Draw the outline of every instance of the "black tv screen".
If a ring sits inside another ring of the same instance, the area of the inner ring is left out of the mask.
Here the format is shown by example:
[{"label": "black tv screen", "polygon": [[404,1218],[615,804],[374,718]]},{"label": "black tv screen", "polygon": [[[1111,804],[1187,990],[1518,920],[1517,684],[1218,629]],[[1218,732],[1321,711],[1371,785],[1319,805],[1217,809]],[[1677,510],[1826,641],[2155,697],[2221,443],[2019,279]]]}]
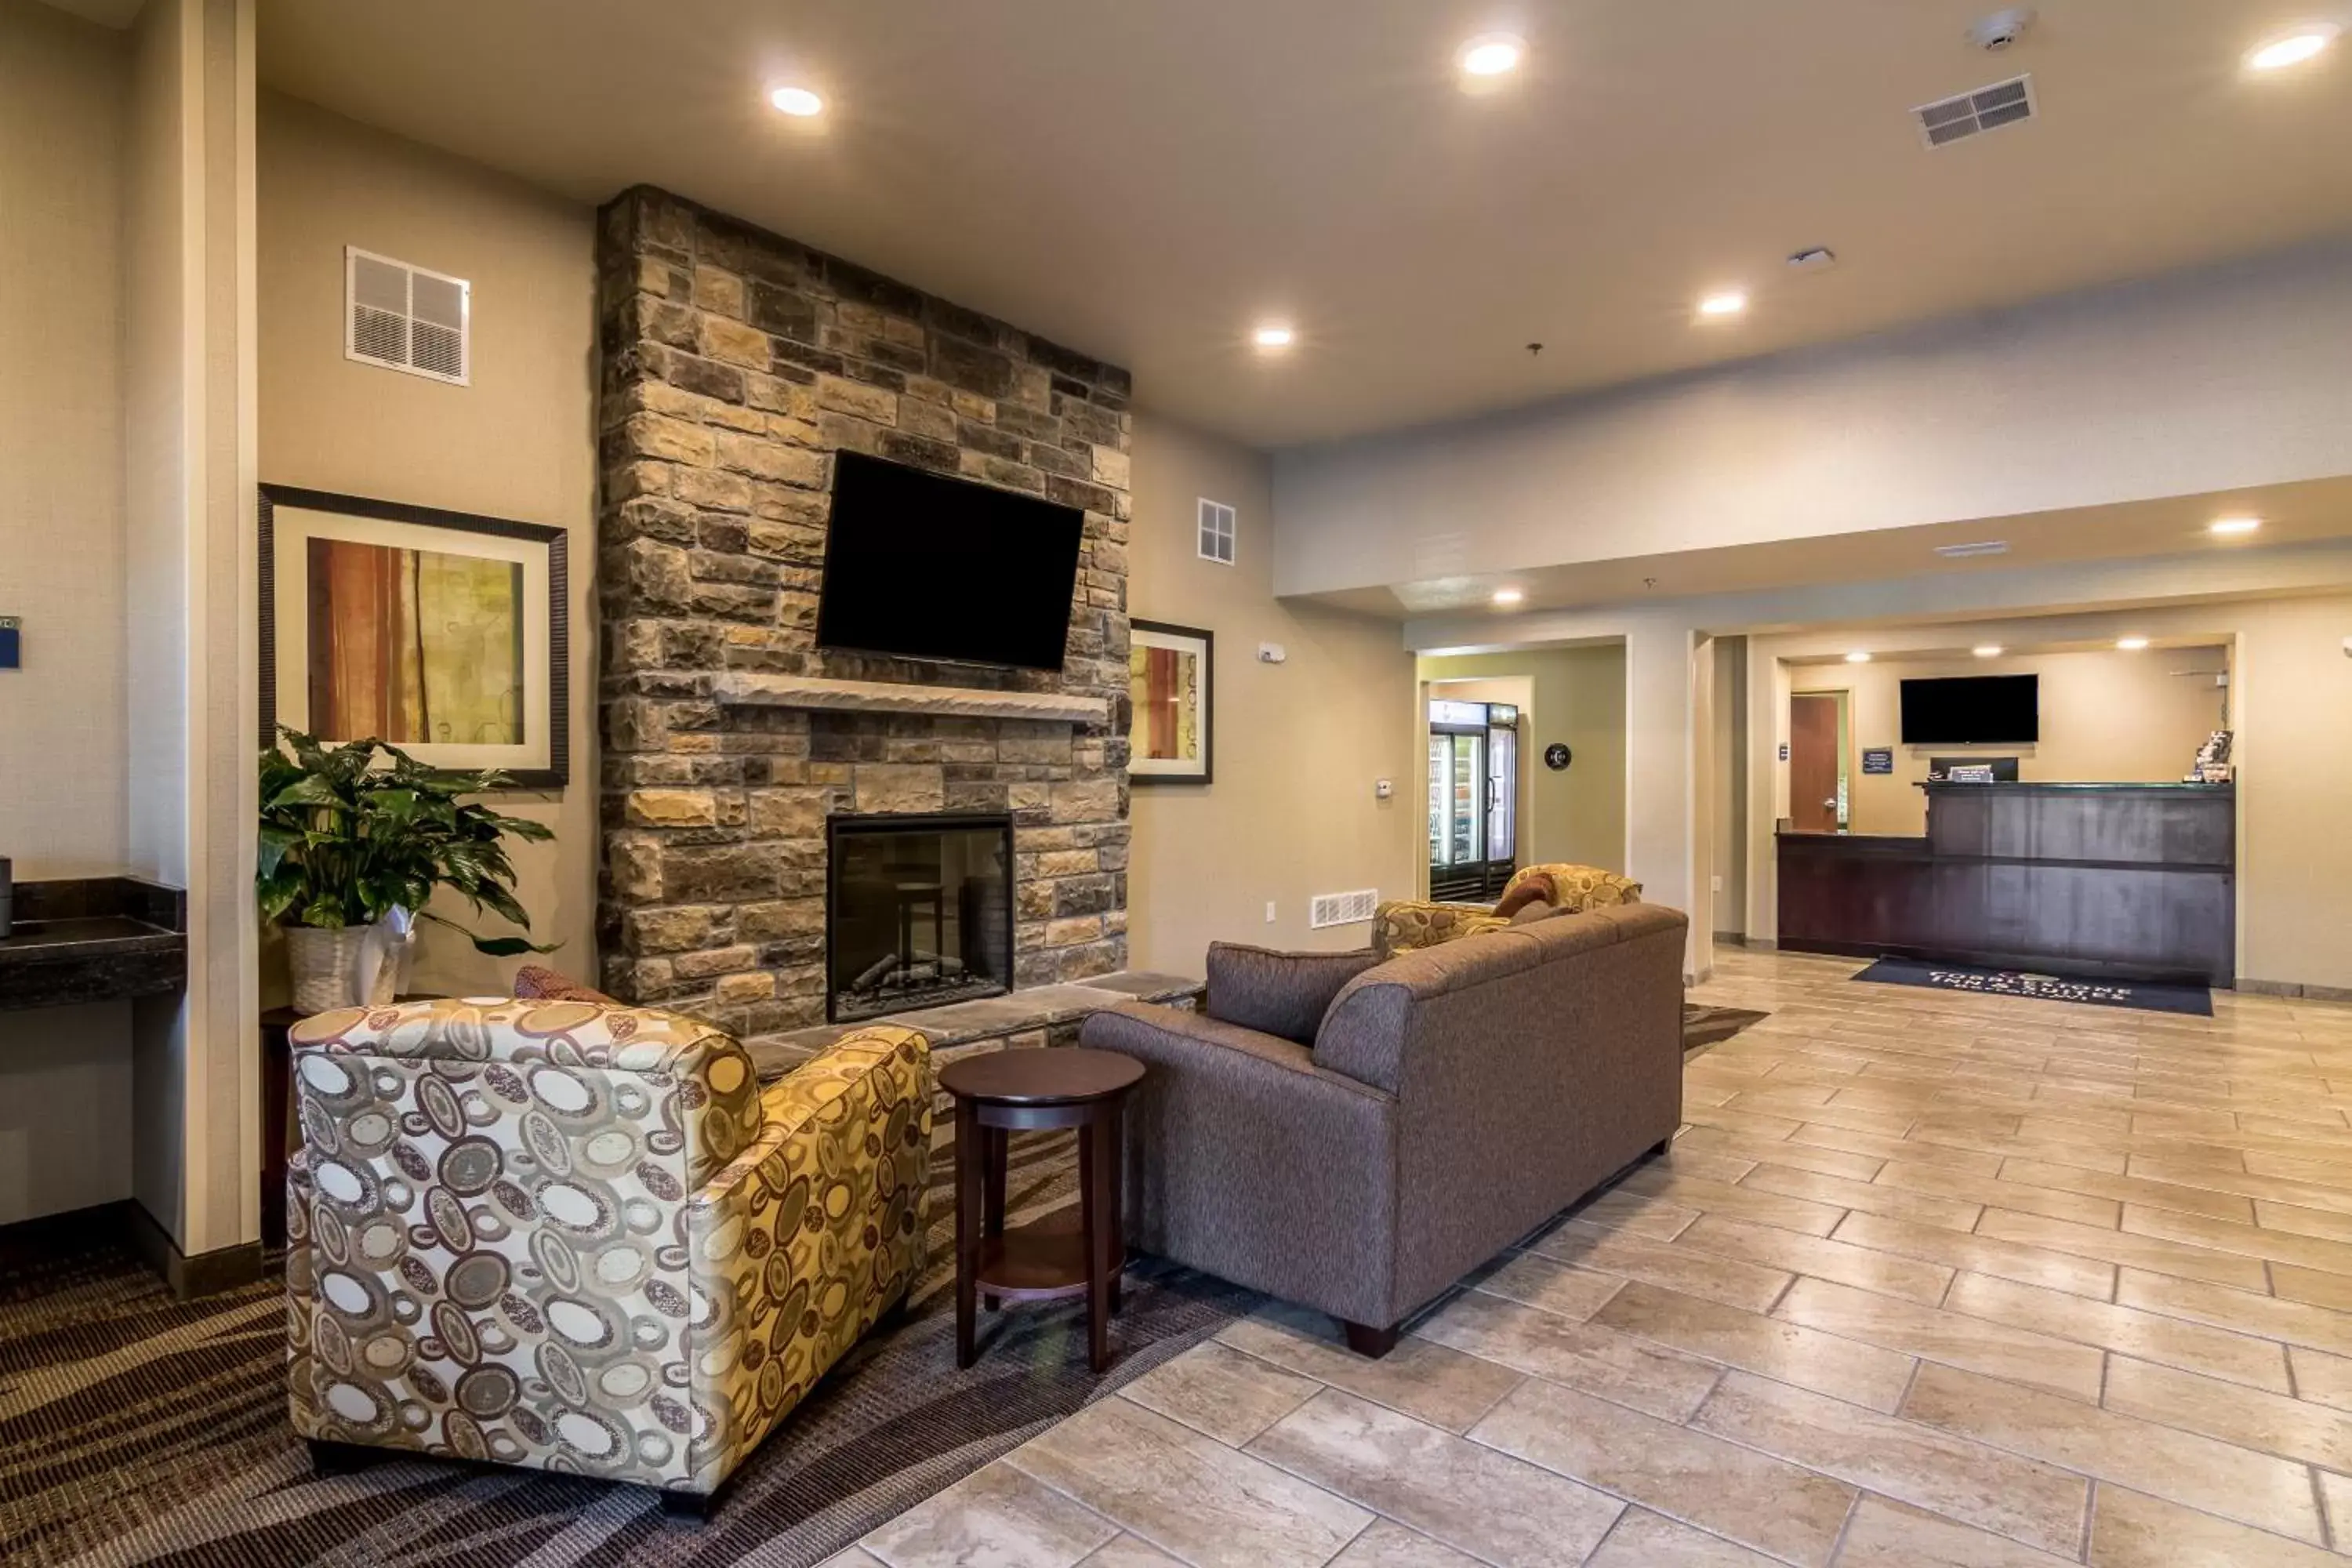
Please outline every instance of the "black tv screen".
[{"label": "black tv screen", "polygon": [[1083,527],[1081,510],[846,451],[837,456],[816,634],[823,647],[949,661],[1056,670],[1063,665]]},{"label": "black tv screen", "polygon": [[1902,741],[1906,744],[2026,744],[2039,742],[2038,676],[2025,675],[1904,679],[1900,691]]}]

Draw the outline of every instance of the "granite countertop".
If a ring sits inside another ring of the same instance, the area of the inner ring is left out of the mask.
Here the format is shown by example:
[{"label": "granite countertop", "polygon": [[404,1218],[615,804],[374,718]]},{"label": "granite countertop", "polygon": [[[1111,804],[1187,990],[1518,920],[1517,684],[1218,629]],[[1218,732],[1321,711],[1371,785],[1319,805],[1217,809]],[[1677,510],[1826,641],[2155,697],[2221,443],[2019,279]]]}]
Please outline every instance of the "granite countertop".
[{"label": "granite countertop", "polygon": [[131,877],[19,882],[14,889],[14,919],[9,935],[0,938],[0,1008],[33,1008],[170,994],[184,986],[186,961],[185,897],[180,890]]}]

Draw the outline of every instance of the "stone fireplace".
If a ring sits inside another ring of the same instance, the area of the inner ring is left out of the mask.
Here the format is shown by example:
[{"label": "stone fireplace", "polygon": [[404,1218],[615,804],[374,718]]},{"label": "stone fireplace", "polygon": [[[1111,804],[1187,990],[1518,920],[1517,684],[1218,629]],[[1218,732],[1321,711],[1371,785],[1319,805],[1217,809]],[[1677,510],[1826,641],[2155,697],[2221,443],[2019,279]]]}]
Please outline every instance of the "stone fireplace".
[{"label": "stone fireplace", "polygon": [[[639,187],[600,214],[600,590],[603,638],[600,935],[604,987],[618,996],[707,1016],[755,1046],[839,1013],[844,987],[828,959],[838,831],[888,819],[987,818],[1010,836],[1007,902],[931,908],[901,840],[887,952],[866,953],[904,988],[944,983],[948,958],[975,987],[989,966],[987,918],[1009,923],[1010,984],[1028,989],[1125,969],[1129,842],[1127,752],[1129,379],[1123,371],[665,193]],[[954,474],[1082,509],[1084,535],[1064,668],[1055,674],[952,666],[820,649],[814,639],[835,453],[846,449]],[[849,941],[879,942],[861,910]]]},{"label": "stone fireplace", "polygon": [[1013,858],[1012,818],[996,813],[911,816],[835,816],[828,819],[827,940],[829,1021],[850,1022],[907,1010],[1002,995],[1013,989]]}]

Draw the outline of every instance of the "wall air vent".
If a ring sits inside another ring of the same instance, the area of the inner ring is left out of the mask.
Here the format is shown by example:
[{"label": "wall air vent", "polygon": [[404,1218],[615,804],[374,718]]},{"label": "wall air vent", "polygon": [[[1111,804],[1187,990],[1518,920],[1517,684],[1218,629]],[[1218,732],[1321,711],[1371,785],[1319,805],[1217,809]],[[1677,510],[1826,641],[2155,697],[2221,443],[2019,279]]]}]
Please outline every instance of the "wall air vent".
[{"label": "wall air vent", "polygon": [[1341,893],[1313,896],[1310,904],[1310,930],[1369,922],[1374,918],[1379,900],[1376,889]]},{"label": "wall air vent", "polygon": [[352,247],[346,247],[346,358],[459,385],[468,384],[470,374],[470,283]]},{"label": "wall air vent", "polygon": [[1936,555],[1948,559],[1958,559],[2004,554],[2011,549],[2008,542],[1996,540],[1934,546]]},{"label": "wall air vent", "polygon": [[1200,558],[1225,564],[1234,564],[1236,553],[1236,526],[1234,507],[1204,498],[1198,498],[1198,552]]},{"label": "wall air vent", "polygon": [[2030,76],[2022,76],[1940,101],[1916,108],[1912,111],[1926,145],[1932,150],[1987,132],[2033,118],[2038,111]]}]

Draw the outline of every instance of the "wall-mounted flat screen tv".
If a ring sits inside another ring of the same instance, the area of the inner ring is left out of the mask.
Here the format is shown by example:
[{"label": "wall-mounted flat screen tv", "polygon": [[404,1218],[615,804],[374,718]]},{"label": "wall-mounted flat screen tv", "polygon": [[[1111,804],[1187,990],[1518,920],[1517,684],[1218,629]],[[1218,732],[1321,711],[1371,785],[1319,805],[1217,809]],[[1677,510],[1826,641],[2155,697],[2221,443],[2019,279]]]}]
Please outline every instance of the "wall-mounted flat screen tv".
[{"label": "wall-mounted flat screen tv", "polygon": [[2038,676],[2024,675],[1904,679],[1900,690],[1902,741],[1908,745],[1966,744],[2031,744],[2039,740]]},{"label": "wall-mounted flat screen tv", "polygon": [[1063,665],[1083,527],[1080,509],[845,451],[837,456],[816,631],[820,647],[935,660],[1055,670]]}]

